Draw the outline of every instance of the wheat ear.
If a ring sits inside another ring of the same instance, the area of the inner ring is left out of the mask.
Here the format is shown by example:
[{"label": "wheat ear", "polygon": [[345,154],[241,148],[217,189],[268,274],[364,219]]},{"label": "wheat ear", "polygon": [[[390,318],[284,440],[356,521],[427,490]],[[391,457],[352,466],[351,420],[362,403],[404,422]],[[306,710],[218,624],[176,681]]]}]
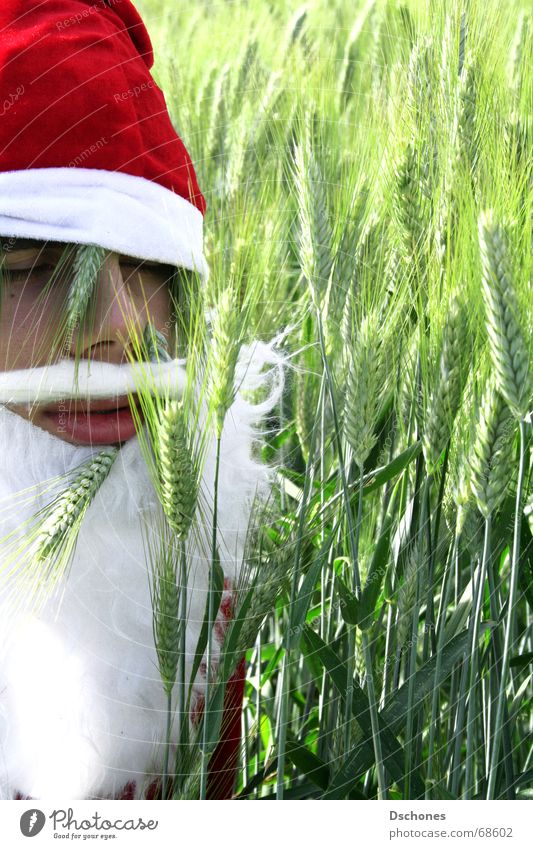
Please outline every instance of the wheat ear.
[{"label": "wheat ear", "polygon": [[210,382],[210,395],[211,407],[215,415],[217,436],[221,435],[225,416],[235,397],[235,371],[240,347],[242,326],[239,306],[236,292],[232,287],[228,287],[221,294],[218,300],[214,314],[212,326],[212,345],[209,376]]},{"label": "wheat ear", "polygon": [[479,412],[477,434],[470,457],[471,476],[470,483],[479,509],[484,518],[488,518],[497,508],[505,495],[509,481],[512,464],[512,447],[515,424],[509,408],[495,386],[494,380],[490,380],[487,385]]},{"label": "wheat ear", "polygon": [[70,486],[55,499],[48,514],[42,523],[37,537],[34,543],[34,558],[39,562],[58,552],[75,523],[80,520],[94,498],[97,492],[109,473],[119,450],[115,448],[109,448],[102,451],[88,462],[83,465]]},{"label": "wheat ear", "polygon": [[344,409],[344,432],[358,466],[362,468],[377,439],[375,428],[382,405],[384,376],[382,347],[375,314],[371,313],[364,317],[348,351],[348,366],[347,370]]},{"label": "wheat ear", "polygon": [[106,254],[106,249],[96,245],[79,245],[77,249],[73,267],[73,277],[67,297],[66,310],[66,318],[68,330],[72,329],[79,320],[84,316],[95,286],[97,275],[103,264]]},{"label": "wheat ear", "polygon": [[171,400],[160,412],[158,432],[159,458],[159,477],[161,489],[161,503],[170,526],[178,538],[184,540],[187,536],[195,513],[198,491],[198,479],[191,452],[191,439],[187,426],[182,401]]},{"label": "wheat ear", "polygon": [[462,378],[461,363],[463,363],[466,338],[466,311],[463,303],[455,295],[450,302],[446,324],[444,330],[438,377],[430,399],[422,443],[428,470],[433,471],[451,435],[452,425],[460,403],[462,391]]},{"label": "wheat ear", "polygon": [[478,226],[480,248],[482,263],[482,287],[486,311],[486,320],[491,354],[496,376],[497,386],[515,416],[520,419],[526,416],[531,398],[531,376],[528,352],[519,323],[519,311],[513,280],[507,235],[503,227],[497,224],[492,209],[480,213]]}]

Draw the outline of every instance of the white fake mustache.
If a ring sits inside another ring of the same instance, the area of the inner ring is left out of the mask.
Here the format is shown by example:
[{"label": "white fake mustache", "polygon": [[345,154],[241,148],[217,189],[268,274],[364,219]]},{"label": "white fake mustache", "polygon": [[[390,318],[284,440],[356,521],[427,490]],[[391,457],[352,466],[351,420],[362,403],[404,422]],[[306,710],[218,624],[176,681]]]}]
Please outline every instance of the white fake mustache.
[{"label": "white fake mustache", "polygon": [[[53,365],[4,372],[0,372],[0,405],[15,404],[50,403],[70,398],[96,398],[115,397],[145,389],[151,394],[167,393],[170,398],[181,398],[189,380],[186,371],[186,358],[177,358],[166,362],[140,361],[118,365],[99,361],[80,359],[78,363],[78,380],[75,386],[75,360],[65,359]],[[263,371],[265,367],[269,368],[271,376],[276,375],[270,396],[263,401],[250,406],[257,420],[271,409],[281,396],[284,380],[284,368],[289,367],[289,356],[277,348],[288,331],[284,331],[267,343],[258,340],[241,346],[235,369],[235,383],[238,398],[240,392],[252,391],[268,384],[268,377]]]},{"label": "white fake mustache", "polygon": [[176,359],[164,362],[152,362],[140,361],[135,363],[115,364],[97,361],[79,360],[77,380],[75,382],[75,360],[65,359],[54,365],[9,371],[0,373],[0,404],[51,403],[69,398],[96,398],[113,397],[136,392],[143,386],[147,386],[151,392],[163,393],[174,398],[181,398],[186,384],[185,359]]}]

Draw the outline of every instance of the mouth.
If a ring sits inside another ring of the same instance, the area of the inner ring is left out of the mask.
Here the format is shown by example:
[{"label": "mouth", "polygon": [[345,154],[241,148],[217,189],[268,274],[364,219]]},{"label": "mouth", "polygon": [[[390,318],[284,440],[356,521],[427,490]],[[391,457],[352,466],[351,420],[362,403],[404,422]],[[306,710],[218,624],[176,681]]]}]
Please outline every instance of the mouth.
[{"label": "mouth", "polygon": [[[127,396],[121,396],[114,399],[104,399],[88,402],[81,399],[71,399],[48,406],[42,410],[42,414],[56,434],[62,434],[79,444],[111,444],[124,442],[136,435],[135,419]],[[132,404],[137,410],[137,416],[142,422],[143,418],[138,398],[135,394],[132,398]]]}]

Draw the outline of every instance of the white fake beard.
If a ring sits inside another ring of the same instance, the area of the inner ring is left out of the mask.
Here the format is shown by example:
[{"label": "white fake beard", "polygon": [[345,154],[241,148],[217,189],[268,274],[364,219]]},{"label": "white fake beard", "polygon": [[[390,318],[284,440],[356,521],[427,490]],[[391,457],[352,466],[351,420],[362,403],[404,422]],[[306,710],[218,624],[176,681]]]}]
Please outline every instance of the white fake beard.
[{"label": "white fake beard", "polygon": [[[6,534],[18,528],[21,540],[28,531],[20,526],[66,485],[64,481],[40,496],[44,482],[79,465],[97,452],[93,446],[73,446],[53,436],[0,405],[0,527],[1,575],[0,606],[2,650],[0,656],[0,797],[12,799],[17,791],[32,798],[55,795],[69,799],[116,797],[128,782],[135,782],[137,799],[161,772],[166,722],[166,699],[159,674],[152,627],[152,611],[145,546],[146,531],[156,533],[164,518],[136,436],[124,444],[83,520],[68,574],[37,614],[30,609],[14,609],[17,575],[6,570]],[[253,407],[238,395],[225,420],[219,478],[219,520],[221,565],[230,587],[239,576],[253,497],[267,498],[274,471],[252,459],[252,445],[260,417],[275,404],[281,393],[280,357],[262,342],[245,350],[240,367],[245,387],[261,386],[267,378],[260,374],[263,364],[278,364],[278,383],[266,401]],[[196,541],[189,551],[187,652],[186,677],[188,681],[205,610],[211,514],[208,509],[202,513]],[[212,505],[216,443],[212,440],[206,455],[201,488],[203,504]],[[191,712],[205,688],[205,662],[195,679]],[[214,629],[212,644],[215,665],[220,651],[220,630]],[[20,491],[40,484],[27,498]]]}]

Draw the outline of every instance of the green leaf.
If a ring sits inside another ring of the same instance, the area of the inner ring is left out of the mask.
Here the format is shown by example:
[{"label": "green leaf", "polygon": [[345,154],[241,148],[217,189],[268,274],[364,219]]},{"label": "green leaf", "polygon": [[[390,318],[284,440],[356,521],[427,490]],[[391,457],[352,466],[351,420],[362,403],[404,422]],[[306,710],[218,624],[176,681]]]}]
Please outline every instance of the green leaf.
[{"label": "green leaf", "polygon": [[524,667],[533,662],[533,652],[528,652],[523,654],[512,657],[509,662],[511,667]]},{"label": "green leaf", "polygon": [[261,678],[261,687],[263,687],[271,677],[273,673],[278,666],[280,661],[285,655],[285,649],[281,646],[279,646],[274,653],[269,662]]},{"label": "green leaf", "polygon": [[[353,681],[352,711],[362,733],[360,742],[349,753],[336,773],[322,798],[340,799],[345,797],[352,791],[355,780],[374,764],[374,749],[371,742],[373,737],[368,700],[363,690]],[[347,686],[347,668],[336,652],[321,639],[309,626],[305,626],[305,636],[308,642],[327,670],[340,695],[344,703]],[[400,783],[404,772],[404,759],[402,747],[385,723],[380,721],[380,734],[384,763],[394,780]],[[417,770],[413,770],[413,791],[423,798],[424,792],[424,785]]]},{"label": "green leaf", "polygon": [[[426,696],[432,692],[435,686],[440,686],[451,673],[453,668],[464,656],[468,650],[470,635],[468,629],[457,635],[444,645],[441,654],[440,678],[435,682],[435,671],[437,656],[433,655],[415,675],[413,702],[414,707],[421,703]],[[390,727],[397,732],[402,728],[407,711],[408,691],[409,683],[406,681],[383,708],[382,715]],[[479,637],[495,626],[495,622],[482,622],[479,627]]]},{"label": "green leaf", "polygon": [[263,462],[268,463],[274,460],[276,456],[276,454],[285,442],[286,442],[296,433],[295,422],[290,422],[288,425],[278,432],[261,447],[261,455]]},{"label": "green leaf", "polygon": [[533,610],[533,538],[531,535],[528,522],[525,516],[522,517],[520,532],[520,564],[519,579],[521,592],[525,597],[531,610]]},{"label": "green leaf", "polygon": [[444,784],[435,780],[427,782],[431,790],[431,798],[438,800],[457,800],[457,797],[450,793]]},{"label": "green leaf", "polygon": [[251,793],[255,791],[267,778],[274,777],[276,773],[278,760],[276,756],[274,758],[266,763],[263,769],[259,770],[239,793],[235,797],[235,799],[245,799],[249,797]]},{"label": "green leaf", "polygon": [[362,630],[369,629],[372,625],[374,612],[386,572],[389,559],[390,541],[391,532],[394,521],[396,501],[398,491],[398,483],[392,495],[388,510],[384,520],[379,539],[376,545],[359,605],[359,625]]},{"label": "green leaf", "polygon": [[[302,784],[284,789],[283,799],[287,801],[294,800],[320,798],[319,794],[319,788],[312,782],[306,782]],[[274,801],[278,796],[274,793],[270,794],[260,798],[259,801]],[[245,798],[247,797],[242,796],[241,796],[235,798]]]},{"label": "green leaf", "polygon": [[[394,478],[407,468],[413,460],[417,458],[421,452],[422,448],[421,441],[418,441],[412,445],[392,460],[385,466],[379,467],[363,476],[363,497],[379,489],[386,483]],[[343,492],[334,492],[336,476],[333,476],[332,479],[327,481],[327,487],[323,490],[327,496],[332,493],[323,508],[323,512],[330,508],[338,501],[343,498]],[[357,496],[358,492],[359,482],[352,484],[352,489],[351,496]],[[314,486],[318,489],[320,482],[315,482]]]},{"label": "green leaf", "polygon": [[224,697],[226,686],[226,682],[219,682],[211,685],[212,689],[212,695],[209,700],[209,705],[208,710],[203,712],[202,717],[202,722],[207,721],[206,744],[204,749],[203,734],[199,738],[199,749],[207,753],[213,752],[219,742],[221,723],[222,725]]},{"label": "green leaf", "polygon": [[290,610],[288,630],[285,636],[285,646],[288,651],[298,647],[300,641],[302,630],[316,585],[323,565],[326,561],[333,537],[337,530],[338,522],[324,541],[321,548],[312,562],[298,591],[297,597]]},{"label": "green leaf", "polygon": [[329,781],[329,766],[306,747],[296,740],[286,739],[286,752],[288,757],[297,769],[313,781],[313,783],[322,789],[326,789]]},{"label": "green leaf", "polygon": [[303,629],[301,636],[300,649],[305,659],[308,668],[314,680],[318,682],[322,676],[322,666],[319,658],[315,652],[314,647],[307,638],[307,632]]},{"label": "green leaf", "polygon": [[340,598],[340,610],[343,620],[350,625],[354,625],[358,623],[360,614],[359,602],[354,594],[348,588],[341,577],[337,576],[335,580],[335,585],[338,591]]},{"label": "green leaf", "polygon": [[417,458],[421,451],[422,447],[421,441],[417,441],[392,460],[386,466],[380,467],[364,476],[363,486],[364,486],[363,492],[366,494],[380,488],[386,483],[394,478],[408,467],[413,460]]},{"label": "green leaf", "polygon": [[[202,625],[195,651],[195,655],[190,678],[188,702],[190,698],[194,681],[203,656],[207,646],[208,633],[209,605],[209,592],[206,599],[206,606]],[[212,591],[214,615],[216,618],[220,605],[223,591],[224,581],[224,574],[218,558],[212,563],[213,569],[213,580]]]},{"label": "green leaf", "polygon": [[530,769],[525,772],[521,773],[516,776],[514,783],[516,787],[520,786],[523,784],[533,784],[533,769]]},{"label": "green leaf", "polygon": [[230,675],[233,668],[239,660],[237,656],[237,647],[239,638],[245,623],[247,614],[253,600],[255,590],[255,586],[251,586],[247,592],[246,595],[235,616],[231,618],[229,622],[223,649],[223,676],[226,678]]}]

